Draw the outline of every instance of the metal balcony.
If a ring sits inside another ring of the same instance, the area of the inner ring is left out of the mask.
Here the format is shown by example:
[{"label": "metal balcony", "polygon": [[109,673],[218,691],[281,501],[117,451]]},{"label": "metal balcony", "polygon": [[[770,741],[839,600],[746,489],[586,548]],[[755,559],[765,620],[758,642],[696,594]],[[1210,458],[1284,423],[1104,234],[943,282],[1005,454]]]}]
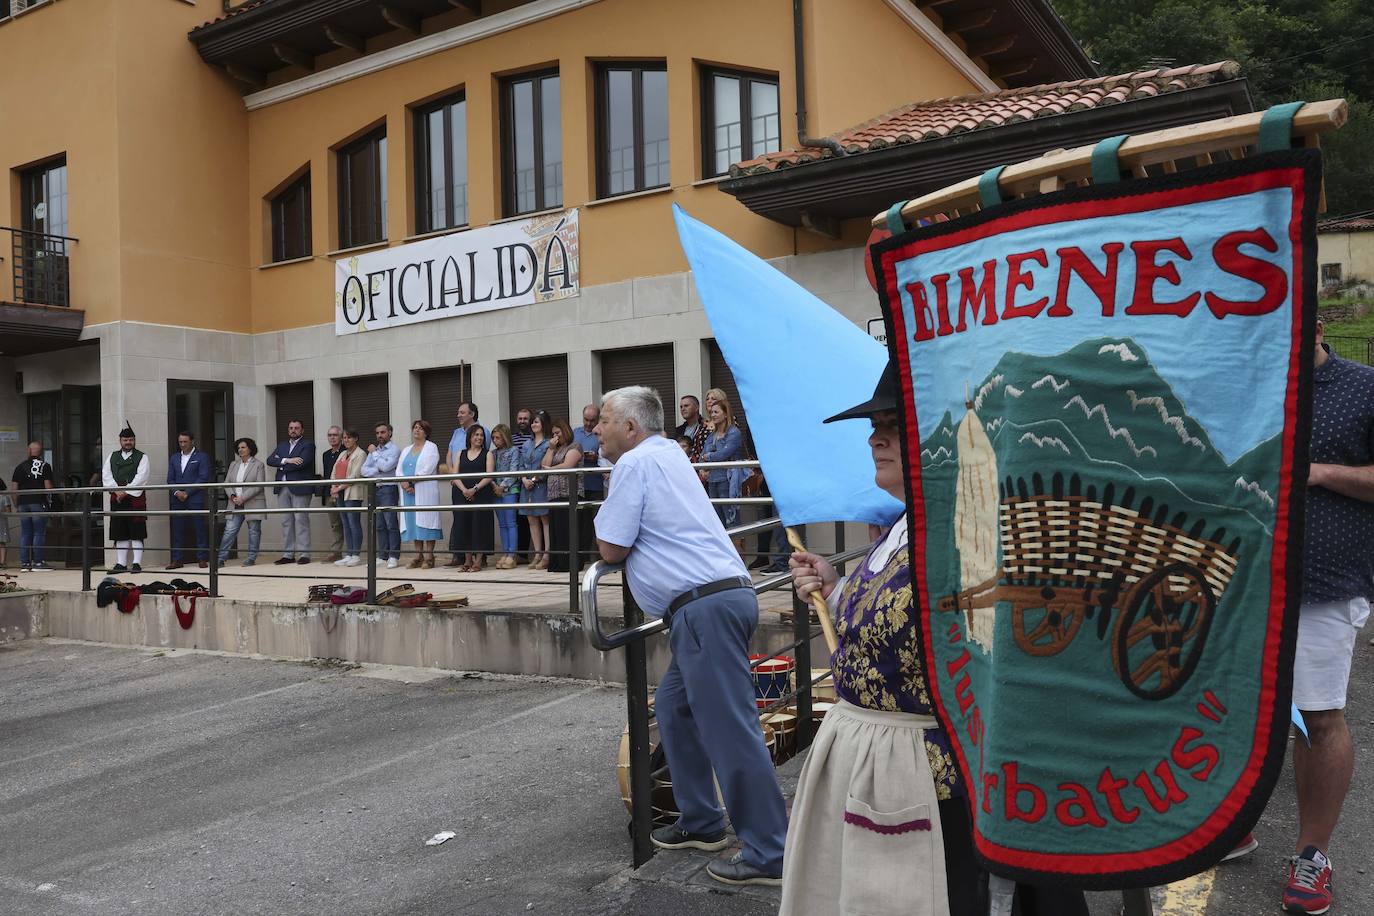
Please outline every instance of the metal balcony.
[{"label": "metal balcony", "polygon": [[10,233],[12,266],[12,301],[23,304],[70,307],[70,265],[67,244],[77,242],[75,238],[53,235],[9,227],[0,227]]}]

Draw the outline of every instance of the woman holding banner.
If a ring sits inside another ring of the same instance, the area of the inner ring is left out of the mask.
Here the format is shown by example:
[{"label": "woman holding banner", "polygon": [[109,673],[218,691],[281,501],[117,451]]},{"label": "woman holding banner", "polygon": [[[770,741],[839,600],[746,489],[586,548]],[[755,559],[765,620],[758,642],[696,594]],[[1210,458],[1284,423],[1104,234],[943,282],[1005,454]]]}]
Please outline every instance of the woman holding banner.
[{"label": "woman holding banner", "polygon": [[[913,604],[905,515],[880,536],[857,571],[842,580],[823,558],[806,552],[793,553],[790,563],[795,589],[803,600],[819,589],[834,615],[839,645],[831,661],[838,702],[823,720],[800,778],[787,837],[780,916],[807,916],[850,912],[878,916],[925,911],[939,916],[984,916],[988,911],[987,877],[975,860],[966,793],[945,735],[934,716],[917,640],[917,610]],[[889,363],[871,399],[827,420],[869,419],[873,427],[869,439],[878,487],[905,501],[896,368]],[[1016,900],[1018,916],[1088,916],[1080,890],[1017,885]]]}]

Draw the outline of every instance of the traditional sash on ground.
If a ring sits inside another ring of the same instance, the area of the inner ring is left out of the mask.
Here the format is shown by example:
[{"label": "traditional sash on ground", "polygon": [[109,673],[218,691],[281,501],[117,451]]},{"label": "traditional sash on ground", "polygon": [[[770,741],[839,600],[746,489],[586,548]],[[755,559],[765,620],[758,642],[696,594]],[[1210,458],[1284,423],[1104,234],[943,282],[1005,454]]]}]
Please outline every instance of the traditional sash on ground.
[{"label": "traditional sash on ground", "polygon": [[1320,187],[1320,152],[1286,149],[1185,172],[1044,194],[899,234],[873,246],[873,263],[903,387],[914,584],[930,686],[969,792],[978,852],[992,872],[1018,880],[1114,889],[1176,880],[1214,863],[1255,825],[1280,771],[1285,751],[1297,611],[1315,313],[1315,216]]}]

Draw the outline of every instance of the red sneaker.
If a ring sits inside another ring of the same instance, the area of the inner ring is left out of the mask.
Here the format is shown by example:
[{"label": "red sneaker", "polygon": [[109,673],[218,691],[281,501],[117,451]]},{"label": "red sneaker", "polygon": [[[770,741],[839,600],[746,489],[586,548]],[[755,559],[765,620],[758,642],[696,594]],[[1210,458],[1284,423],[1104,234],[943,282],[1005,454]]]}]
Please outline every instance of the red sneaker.
[{"label": "red sneaker", "polygon": [[1221,861],[1226,862],[1246,856],[1258,848],[1258,842],[1254,837],[1252,833],[1248,833]]},{"label": "red sneaker", "polygon": [[1286,912],[1314,916],[1326,913],[1334,900],[1331,888],[1332,867],[1328,858],[1314,846],[1307,846],[1301,854],[1290,859],[1290,876],[1282,898],[1282,905]]}]

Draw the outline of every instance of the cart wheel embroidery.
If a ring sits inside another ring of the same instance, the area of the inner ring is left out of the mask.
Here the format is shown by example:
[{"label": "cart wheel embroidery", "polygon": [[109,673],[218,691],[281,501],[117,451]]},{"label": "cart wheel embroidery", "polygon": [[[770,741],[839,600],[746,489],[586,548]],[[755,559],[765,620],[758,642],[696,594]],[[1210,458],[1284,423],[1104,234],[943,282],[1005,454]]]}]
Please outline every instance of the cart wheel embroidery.
[{"label": "cart wheel embroidery", "polygon": [[1053,588],[1045,587],[1040,590],[1040,602],[1027,603],[1023,600],[1013,602],[1012,617],[1012,630],[1016,643],[1026,654],[1037,657],[1050,657],[1063,651],[1075,638],[1085,616],[1085,608],[1082,603],[1060,597]]},{"label": "cart wheel embroidery", "polygon": [[1216,598],[1201,572],[1192,565],[1175,563],[1156,570],[1137,583],[1128,596],[1124,613],[1119,616],[1113,637],[1113,665],[1123,685],[1135,695],[1152,700],[1165,699],[1178,691],[1196,669],[1211,624]]}]

